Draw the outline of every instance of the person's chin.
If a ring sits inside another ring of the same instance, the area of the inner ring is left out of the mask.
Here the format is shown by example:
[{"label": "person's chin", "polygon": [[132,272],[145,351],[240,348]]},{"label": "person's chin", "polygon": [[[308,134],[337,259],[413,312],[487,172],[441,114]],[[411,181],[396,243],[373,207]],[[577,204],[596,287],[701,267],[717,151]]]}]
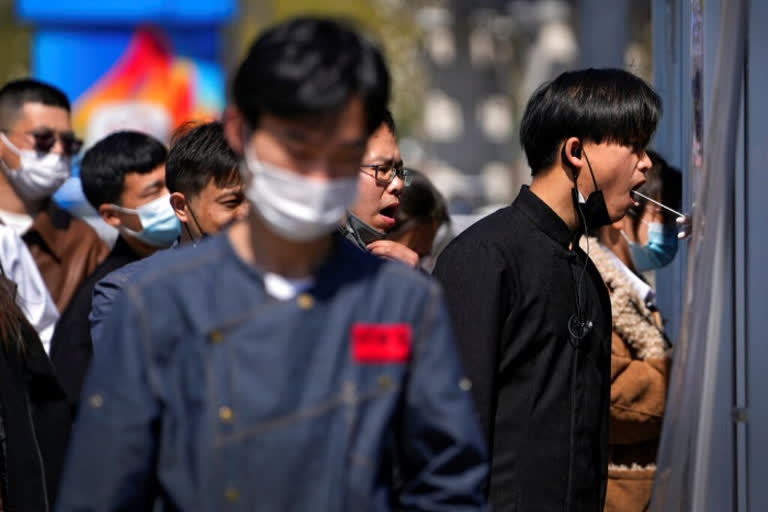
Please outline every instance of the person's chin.
[{"label": "person's chin", "polygon": [[622,205],[622,207],[608,213],[612,223],[620,220],[626,216],[629,212],[632,205],[632,203],[626,205]]}]

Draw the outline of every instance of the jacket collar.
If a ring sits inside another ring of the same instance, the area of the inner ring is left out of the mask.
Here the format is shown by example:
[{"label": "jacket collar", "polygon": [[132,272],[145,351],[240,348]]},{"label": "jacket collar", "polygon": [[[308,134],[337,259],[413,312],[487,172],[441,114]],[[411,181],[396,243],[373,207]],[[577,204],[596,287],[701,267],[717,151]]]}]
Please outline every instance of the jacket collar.
[{"label": "jacket collar", "polygon": [[59,207],[53,200],[48,199],[47,202],[35,217],[32,225],[28,231],[24,234],[24,238],[31,235],[36,234],[45,246],[47,251],[51,253],[57,260],[61,261],[63,255],[61,252],[66,244],[65,238],[72,219],[70,215]]},{"label": "jacket collar", "polygon": [[126,257],[134,259],[141,259],[141,256],[137,254],[129,245],[125,240],[122,235],[118,235],[114,245],[110,253],[110,256],[119,257]]},{"label": "jacket collar", "polygon": [[519,194],[513,204],[518,208],[543,232],[557,243],[567,249],[573,241],[577,240],[581,235],[581,231],[571,232],[566,224],[552,209],[530,190],[529,185],[523,185]]},{"label": "jacket collar", "polygon": [[342,225],[340,225],[338,229],[339,233],[354,245],[360,249],[367,252],[368,250],[365,243],[362,240],[359,235],[350,222],[349,217],[347,217]]}]

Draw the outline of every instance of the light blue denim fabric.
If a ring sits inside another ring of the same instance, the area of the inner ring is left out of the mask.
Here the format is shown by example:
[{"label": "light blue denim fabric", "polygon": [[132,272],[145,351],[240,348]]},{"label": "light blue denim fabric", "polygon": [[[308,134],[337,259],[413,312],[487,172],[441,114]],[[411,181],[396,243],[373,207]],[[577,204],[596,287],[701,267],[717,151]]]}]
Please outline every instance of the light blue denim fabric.
[{"label": "light blue denim fabric", "polygon": [[[379,260],[339,238],[330,260],[316,273],[314,286],[296,300],[278,301],[265,294],[261,272],[238,259],[225,236],[217,236],[193,248],[183,248],[155,257],[151,267],[126,284],[107,320],[85,389],[56,508],[60,511],[149,510],[154,502],[160,510],[371,511],[399,509],[441,511],[484,510],[487,473],[485,443],[476,421],[468,381],[464,379],[438,285],[401,264]],[[407,326],[412,335],[411,357],[406,361],[364,362],[354,356],[350,333],[356,323]]]},{"label": "light blue denim fabric", "polygon": [[91,336],[95,352],[102,335],[102,326],[104,321],[109,315],[119,294],[124,287],[148,268],[165,252],[177,249],[180,245],[177,240],[170,248],[158,251],[149,256],[120,267],[107,275],[96,284],[93,292],[91,310],[88,317],[91,331]]}]

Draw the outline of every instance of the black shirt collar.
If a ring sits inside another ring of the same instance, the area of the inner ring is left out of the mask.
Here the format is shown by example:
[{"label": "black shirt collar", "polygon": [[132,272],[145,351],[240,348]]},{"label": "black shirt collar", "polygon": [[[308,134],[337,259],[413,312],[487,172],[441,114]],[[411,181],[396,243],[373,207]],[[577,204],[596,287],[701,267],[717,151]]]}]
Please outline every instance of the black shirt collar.
[{"label": "black shirt collar", "polygon": [[118,236],[110,254],[111,256],[126,257],[130,257],[135,259],[139,259],[142,257],[136,253],[129,245],[124,239],[122,235],[118,235]]},{"label": "black shirt collar", "polygon": [[[518,195],[513,204],[518,208],[544,233],[565,248],[568,248],[572,242],[576,242],[581,235],[580,231],[572,233],[566,224],[552,209],[530,190],[529,185],[523,185]],[[574,243],[574,247],[578,244]]]}]

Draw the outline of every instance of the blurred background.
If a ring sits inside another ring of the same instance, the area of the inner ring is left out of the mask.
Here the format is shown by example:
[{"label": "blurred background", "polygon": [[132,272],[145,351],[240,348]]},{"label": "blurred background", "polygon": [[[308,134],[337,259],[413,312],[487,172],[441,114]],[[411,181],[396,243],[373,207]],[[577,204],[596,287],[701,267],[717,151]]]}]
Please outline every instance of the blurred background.
[{"label": "blurred background", "polygon": [[[406,165],[426,172],[447,198],[452,213],[475,217],[513,200],[521,184],[529,182],[529,170],[517,138],[517,126],[527,99],[537,86],[567,69],[582,66],[608,66],[626,68],[650,81],[652,77],[651,0],[539,0],[186,0],[134,0],[130,2],[79,0],[0,0],[0,37],[5,43],[5,56],[0,62],[0,83],[29,74],[63,88],[73,102],[74,130],[86,140],[86,146],[121,127],[145,130],[167,141],[174,128],[186,120],[218,117],[226,101],[226,78],[260,30],[276,21],[299,14],[324,14],[348,18],[384,48],[394,80],[393,111]],[[59,202],[79,214],[89,216],[76,176],[56,194]]]}]

